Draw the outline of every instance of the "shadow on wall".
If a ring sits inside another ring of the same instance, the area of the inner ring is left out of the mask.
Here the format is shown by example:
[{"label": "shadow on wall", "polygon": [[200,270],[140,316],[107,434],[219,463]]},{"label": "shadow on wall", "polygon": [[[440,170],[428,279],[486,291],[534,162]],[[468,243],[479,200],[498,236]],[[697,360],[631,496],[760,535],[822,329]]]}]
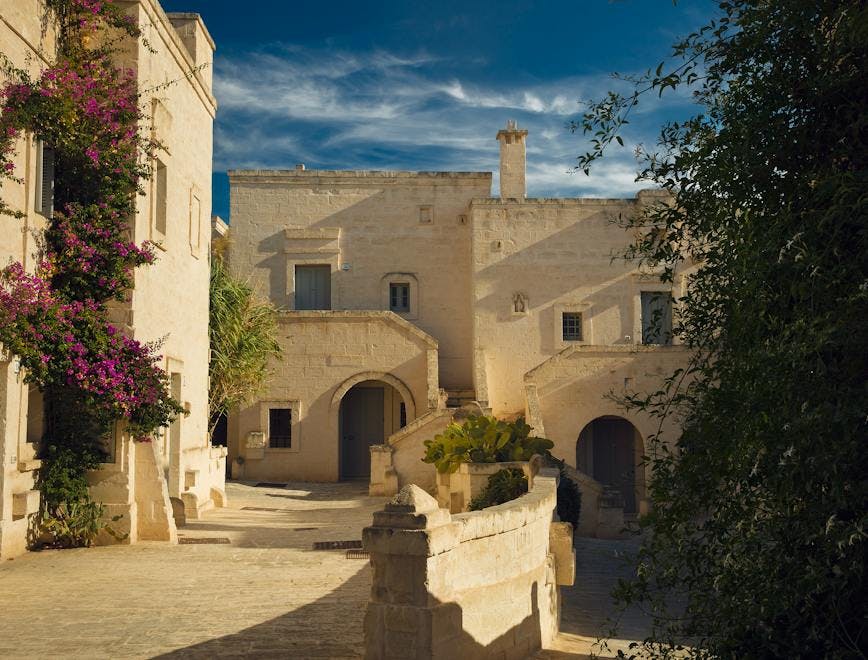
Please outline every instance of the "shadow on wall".
[{"label": "shadow on wall", "polygon": [[[431,608],[419,608],[419,616],[430,616],[430,621],[421,620],[415,623],[426,624],[411,632],[387,631],[384,639],[366,639],[366,658],[370,660],[382,660],[395,657],[441,660],[452,660],[456,658],[482,660],[493,658],[500,660],[518,660],[529,658],[541,648],[541,620],[538,604],[538,584],[533,582],[529,595],[531,613],[515,626],[486,643],[482,643],[464,630],[464,614],[461,606],[453,602],[441,602],[433,598]],[[385,629],[379,622],[368,620],[373,616],[390,616],[387,605],[387,609],[369,608],[365,628],[375,627],[378,631]],[[494,623],[498,618],[498,607],[528,605],[520,598],[512,603],[489,602],[489,616]],[[408,607],[396,606],[396,614],[406,617]],[[435,639],[430,638],[432,628],[441,632],[440,636]],[[409,629],[415,622],[409,621]]]}]

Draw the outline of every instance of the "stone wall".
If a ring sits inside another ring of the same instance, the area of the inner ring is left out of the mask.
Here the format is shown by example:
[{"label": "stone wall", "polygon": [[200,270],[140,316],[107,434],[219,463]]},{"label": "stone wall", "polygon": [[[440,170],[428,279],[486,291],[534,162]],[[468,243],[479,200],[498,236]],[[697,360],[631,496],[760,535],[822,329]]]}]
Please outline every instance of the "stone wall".
[{"label": "stone wall", "polygon": [[[212,449],[208,432],[208,367],[209,361],[208,308],[213,127],[216,105],[211,88],[211,67],[215,45],[198,14],[166,14],[156,0],[123,0],[126,10],[142,27],[143,35],[155,52],[140,42],[128,41],[118,58],[120,65],[135,68],[142,99],[148,103],[152,134],[167,147],[156,156],[167,172],[165,231],[157,223],[157,191],[155,181],[145,183],[146,195],[138,200],[134,235],[137,242],[152,240],[160,246],[155,265],[137,270],[131,300],[115,309],[115,321],[141,342],[161,340],[162,367],[171,377],[173,394],[189,412],[162,433],[158,441],[160,465],[154,474],[164,475],[169,496],[182,505],[184,518],[194,518],[224,499],[225,463],[220,450]],[[123,452],[119,445],[133,441],[123,435],[116,439],[116,455]],[[117,493],[120,502],[126,500],[126,494]]]},{"label": "stone wall", "polygon": [[389,310],[388,281],[405,282],[410,284],[410,311],[401,315],[438,340],[440,381],[444,388],[470,389],[472,336],[470,277],[470,228],[467,211],[471,198],[490,195],[491,173],[453,172],[308,171],[301,168],[294,170],[229,172],[233,244],[230,249],[232,268],[252,280],[260,292],[281,308],[294,309],[294,271],[296,265],[327,264],[331,267],[331,310]]},{"label": "stone wall", "polygon": [[[165,14],[156,0],[119,0],[119,4],[140,24],[155,53],[133,39],[122,42],[117,64],[135,69],[147,114],[153,118],[152,133],[167,148],[158,156],[168,169],[166,232],[156,235],[154,221],[154,186],[146,182],[146,195],[138,198],[133,231],[134,241],[155,240],[161,244],[156,265],[136,270],[134,290],[126,303],[114,306],[111,318],[120,329],[144,343],[164,338],[162,367],[176,375],[177,395],[190,412],[152,448],[136,457],[137,447],[121,432],[115,439],[113,460],[90,475],[94,499],[107,503],[107,514],[125,516],[115,525],[129,543],[140,538],[173,539],[174,529],[169,502],[163,503],[162,489],[182,503],[187,517],[194,517],[223,498],[225,456],[210,447],[207,430],[209,241],[210,236],[212,124],[217,105],[211,93],[210,67],[214,44],[197,14]],[[41,396],[35,388],[27,388],[16,362],[0,350],[0,557],[15,556],[26,549],[28,524],[38,507],[38,493],[33,490],[36,450],[41,434]],[[37,167],[36,142],[28,133],[16,144],[16,172],[23,182],[3,181],[3,200],[24,213],[23,220],[0,215],[0,264],[16,260],[32,271],[37,237],[47,220],[34,211]],[[54,59],[55,35],[51,23],[42,21],[46,5],[38,0],[17,0],[0,6],[0,52],[35,78]],[[113,537],[102,535],[101,541],[114,541]]]},{"label": "stone wall", "polygon": [[[473,266],[474,350],[477,356],[475,390],[487,393],[487,404],[496,415],[509,415],[525,410],[525,399],[521,378],[529,371],[572,345],[603,345],[630,346],[641,343],[640,290],[673,290],[653,274],[640,274],[635,263],[614,258],[634,237],[615,223],[631,215],[648,199],[656,200],[658,196],[642,193],[635,199],[538,199],[516,200],[476,199],[471,204]],[[562,313],[581,313],[582,339],[571,341],[563,340]],[[679,296],[684,280],[679,275],[674,291]]]},{"label": "stone wall", "polygon": [[[39,420],[30,418],[40,417],[41,397],[37,391],[24,383],[24,373],[14,358],[0,346],[0,559],[15,557],[26,551],[28,530],[39,506],[39,493],[34,488],[35,471],[41,463],[34,458],[37,448]],[[37,171],[37,143],[32,134],[26,134],[17,140],[12,161],[15,165],[15,175],[20,181],[4,179],[0,193],[7,204],[24,214],[23,219],[0,214],[0,268],[12,261],[21,262],[30,273],[35,265],[36,239],[45,227],[46,218],[35,211]],[[42,26],[40,19],[45,6],[38,0],[23,0],[1,4],[0,9],[0,50],[14,66],[24,69],[33,78],[54,59],[54,31],[51,25]],[[4,75],[0,71],[0,84],[5,84]]]},{"label": "stone wall", "polygon": [[385,445],[371,447],[372,467],[369,494],[373,496],[388,496],[395,495],[399,489],[408,484],[415,484],[433,494],[436,490],[434,465],[422,462],[425,452],[424,442],[433,438],[444,430],[453,420],[458,410],[449,408],[441,408],[427,412],[390,437]]},{"label": "stone wall", "polygon": [[526,658],[549,643],[557,633],[559,620],[559,585],[573,584],[574,558],[568,524],[551,522],[556,504],[557,471],[542,470],[529,493],[511,502],[474,513],[451,515],[418,486],[406,485],[363,532],[364,546],[371,554],[373,585],[365,622],[366,658]]},{"label": "stone wall", "polygon": [[[437,377],[437,342],[413,324],[389,311],[287,311],[280,314],[279,339],[284,354],[269,367],[273,372],[264,391],[255,403],[236,412],[231,418],[229,452],[233,462],[233,475],[238,478],[277,481],[289,480],[336,481],[339,477],[339,414],[341,401],[352,386],[369,381],[379,381],[397,390],[405,404],[408,423],[440,405]],[[267,411],[271,405],[292,407],[292,446],[288,448],[270,448],[267,435]]]}]

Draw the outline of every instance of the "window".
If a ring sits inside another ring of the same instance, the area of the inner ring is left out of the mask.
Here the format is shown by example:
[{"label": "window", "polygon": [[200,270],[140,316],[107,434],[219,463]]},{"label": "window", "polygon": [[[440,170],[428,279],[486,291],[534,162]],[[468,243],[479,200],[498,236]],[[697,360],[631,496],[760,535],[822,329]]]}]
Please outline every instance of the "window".
[{"label": "window", "polygon": [[164,238],[167,228],[167,168],[160,160],[156,160],[155,167],[155,185],[154,212],[154,227],[157,234]]},{"label": "window", "polygon": [[582,341],[582,316],[581,312],[562,312],[562,337],[564,341]]},{"label": "window", "polygon": [[291,448],[291,432],[292,412],[291,408],[269,408],[269,425],[268,430],[269,448]]},{"label": "window", "polygon": [[672,341],[672,313],[671,296],[669,292],[656,292],[642,291],[641,298],[642,342],[646,344],[671,345]]},{"label": "window", "polygon": [[189,238],[191,250],[194,255],[198,254],[200,246],[201,236],[201,203],[199,199],[196,195],[192,195],[191,199],[189,225]]},{"label": "window", "polygon": [[54,149],[46,145],[41,139],[37,143],[37,169],[35,211],[48,219],[53,215],[54,195],[55,163],[55,154]]},{"label": "window", "polygon": [[394,312],[404,313],[410,311],[410,287],[409,283],[390,283],[389,288],[390,310]]},{"label": "window", "polygon": [[331,275],[331,265],[295,265],[295,310],[326,310],[331,309],[330,291]]},{"label": "window", "polygon": [[404,428],[407,424],[407,417],[406,404],[401,401],[399,409],[399,427]]}]

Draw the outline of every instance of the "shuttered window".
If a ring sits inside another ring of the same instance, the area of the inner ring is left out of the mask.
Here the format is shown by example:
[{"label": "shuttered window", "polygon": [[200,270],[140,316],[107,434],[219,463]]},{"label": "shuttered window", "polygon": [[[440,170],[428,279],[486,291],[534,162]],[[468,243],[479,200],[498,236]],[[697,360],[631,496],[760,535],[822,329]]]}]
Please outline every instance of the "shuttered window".
[{"label": "shuttered window", "polygon": [[54,201],[55,159],[55,150],[40,140],[37,144],[37,164],[36,211],[47,218],[51,217],[53,213]]},{"label": "shuttered window", "polygon": [[390,310],[396,312],[404,313],[410,311],[409,297],[410,293],[410,287],[409,283],[390,283],[389,287],[390,305]]},{"label": "shuttered window", "polygon": [[157,159],[155,167],[154,227],[158,235],[164,237],[167,229],[167,191],[168,182],[166,165]]},{"label": "shuttered window", "polygon": [[668,292],[641,292],[642,338],[643,344],[672,345],[672,310],[671,297]]},{"label": "shuttered window", "polygon": [[331,269],[330,265],[296,265],[295,270],[295,310],[326,310],[331,309],[330,293]]},{"label": "shuttered window", "polygon": [[269,430],[268,439],[270,448],[291,448],[291,408],[269,408]]}]

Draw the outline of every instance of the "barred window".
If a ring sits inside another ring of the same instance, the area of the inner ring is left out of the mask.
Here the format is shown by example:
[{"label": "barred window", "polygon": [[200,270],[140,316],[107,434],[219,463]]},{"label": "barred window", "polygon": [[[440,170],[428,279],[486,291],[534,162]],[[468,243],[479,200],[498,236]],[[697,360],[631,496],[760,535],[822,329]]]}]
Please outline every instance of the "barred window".
[{"label": "barred window", "polygon": [[582,318],[580,312],[562,312],[562,336],[564,341],[582,341]]},{"label": "barred window", "polygon": [[291,408],[269,408],[269,448],[291,448]]}]

